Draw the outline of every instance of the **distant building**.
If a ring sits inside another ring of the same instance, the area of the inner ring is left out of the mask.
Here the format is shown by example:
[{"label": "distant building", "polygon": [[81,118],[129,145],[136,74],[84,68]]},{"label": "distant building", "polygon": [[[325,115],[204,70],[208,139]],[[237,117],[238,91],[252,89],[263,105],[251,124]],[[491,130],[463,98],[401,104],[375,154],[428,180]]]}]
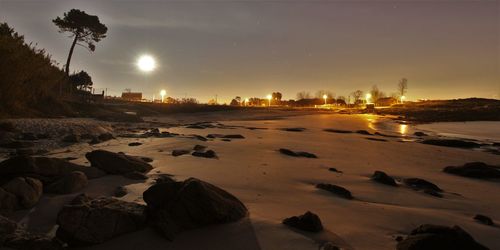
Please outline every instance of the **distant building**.
[{"label": "distant building", "polygon": [[121,96],[121,97],[123,100],[132,101],[141,101],[142,99],[142,93],[138,92],[123,92]]},{"label": "distant building", "polygon": [[390,106],[397,103],[397,99],[392,97],[385,97],[383,98],[379,98],[376,102],[376,106]]}]

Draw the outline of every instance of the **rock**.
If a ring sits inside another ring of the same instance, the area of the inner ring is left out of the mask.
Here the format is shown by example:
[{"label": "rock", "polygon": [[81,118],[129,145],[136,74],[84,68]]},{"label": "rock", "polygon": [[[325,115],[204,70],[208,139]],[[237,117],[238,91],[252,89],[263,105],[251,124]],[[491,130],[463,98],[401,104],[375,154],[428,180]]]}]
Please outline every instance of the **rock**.
[{"label": "rock", "polygon": [[104,133],[102,134],[101,134],[97,137],[99,141],[103,142],[106,141],[111,140],[116,138],[110,133]]},{"label": "rock", "polygon": [[449,166],[443,169],[444,172],[461,176],[465,177],[483,179],[493,179],[500,178],[500,168],[496,166],[486,164],[482,162],[472,162],[464,164],[463,166]]},{"label": "rock", "polygon": [[198,151],[203,151],[208,147],[201,145],[195,145],[193,148],[193,150]]},{"label": "rock", "polygon": [[0,215],[0,247],[2,247],[6,239],[9,234],[13,234],[16,231],[17,227],[17,223],[7,218]]},{"label": "rock", "polygon": [[142,159],[143,161],[148,163],[153,162],[153,158],[147,157],[140,157],[141,161]]},{"label": "rock", "polygon": [[145,206],[135,203],[122,201],[114,198],[102,197],[93,199],[85,195],[80,195],[69,204],[64,206],[57,216],[57,223],[59,226],[57,230],[57,237],[69,244],[71,246],[77,246],[101,243],[117,236],[136,231],[144,227],[146,223]]},{"label": "rock", "polygon": [[417,131],[417,132],[414,133],[414,135],[419,137],[428,136],[426,133]]},{"label": "rock", "polygon": [[397,186],[397,184],[393,177],[392,177],[388,175],[384,172],[380,171],[375,171],[371,178],[373,181],[381,183],[387,185],[393,186]]},{"label": "rock", "polygon": [[365,139],[373,141],[387,142],[388,140],[380,138],[377,138],[365,137]]},{"label": "rock", "polygon": [[282,155],[283,154],[290,156],[297,157],[314,158],[318,158],[316,155],[311,153],[298,151],[293,151],[288,149],[282,148],[280,148],[279,151]]},{"label": "rock", "polygon": [[191,135],[196,139],[197,139],[201,141],[207,141],[208,139],[202,136],[198,135]]},{"label": "rock", "polygon": [[432,196],[439,197],[437,198],[441,198],[444,196],[441,193],[435,190],[429,189],[424,189],[423,192]]},{"label": "rock", "polygon": [[120,186],[116,188],[114,192],[114,196],[117,197],[121,197],[125,196],[128,192],[128,190],[124,187]]},{"label": "rock", "polygon": [[54,181],[74,171],[81,171],[90,179],[101,177],[105,175],[105,173],[97,168],[78,165],[59,158],[40,157],[22,156],[17,156],[8,159],[0,163],[0,176],[5,177],[11,177],[28,176],[36,178],[40,180],[46,184]]},{"label": "rock", "polygon": [[45,186],[44,191],[48,193],[61,194],[68,194],[76,192],[82,189],[87,186],[88,182],[87,176],[82,172],[78,171],[74,171],[64,176],[52,183],[47,186]]},{"label": "rock", "polygon": [[172,152],[172,156],[176,156],[174,157],[180,156],[185,154],[189,154],[191,152],[188,150],[173,150]]},{"label": "rock", "polygon": [[319,232],[323,230],[323,227],[320,218],[315,214],[309,211],[308,211],[302,215],[298,216],[294,216],[287,218],[282,221],[282,223],[288,226],[296,228],[304,231],[313,232]]},{"label": "rock", "polygon": [[163,182],[152,186],[143,193],[144,200],[147,204],[151,217],[151,221],[160,232],[168,239],[172,239],[174,234],[181,231],[197,228],[209,225],[233,222],[247,216],[248,212],[244,204],[233,195],[224,190],[206,182],[194,178],[190,178],[181,182]]},{"label": "rock", "polygon": [[80,137],[80,139],[85,140],[90,140],[97,139],[97,137],[91,134],[87,133],[83,134],[81,134]]},{"label": "rock", "polygon": [[338,170],[335,168],[332,167],[328,169],[329,171],[339,173],[343,173],[343,171]]},{"label": "rock", "polygon": [[408,186],[416,190],[431,190],[437,192],[442,192],[443,190],[436,185],[435,184],[423,179],[417,178],[407,178],[409,179],[404,179],[403,182]]},{"label": "rock", "polygon": [[110,174],[122,174],[135,171],[142,172],[142,173],[150,171],[153,167],[149,164],[145,162],[138,157],[121,154],[103,150],[97,150],[90,152],[85,155],[91,164],[91,166],[98,168]]},{"label": "rock", "polygon": [[2,187],[4,191],[8,192],[16,196],[18,200],[19,206],[23,208],[30,208],[36,205],[42,194],[43,190],[43,186],[42,182],[36,179],[28,177],[16,177],[3,185]]},{"label": "rock", "polygon": [[131,142],[133,143],[129,143],[128,146],[139,146],[143,144],[139,142]]},{"label": "rock", "polygon": [[473,142],[461,140],[451,139],[429,139],[421,141],[423,144],[427,144],[432,145],[449,147],[468,148],[475,148],[480,146],[480,144]]},{"label": "rock", "polygon": [[70,134],[68,135],[64,137],[63,137],[62,141],[68,143],[78,143],[80,142],[80,138],[79,135],[74,134]]},{"label": "rock", "polygon": [[323,244],[320,248],[320,250],[340,250],[342,249],[338,247],[331,242],[327,242]]},{"label": "rock", "polygon": [[397,244],[397,250],[470,250],[485,250],[489,249],[476,242],[468,233],[458,226],[449,227],[445,226],[425,224],[418,227],[411,232],[408,237]]},{"label": "rock", "polygon": [[210,150],[208,150],[204,152],[196,151],[192,153],[192,156],[198,157],[209,158],[217,158],[217,156],[215,152],[216,151]]},{"label": "rock", "polygon": [[157,184],[162,183],[167,183],[165,182],[172,183],[177,182],[171,177],[173,176],[166,174],[162,174],[158,175],[155,179],[155,183]]},{"label": "rock", "polygon": [[489,217],[481,214],[477,214],[474,216],[474,220],[475,220],[479,222],[486,225],[493,226],[494,224],[493,220]]},{"label": "rock", "polygon": [[229,135],[224,135],[223,138],[226,139],[242,139],[246,138],[242,135],[238,134],[227,134]]},{"label": "rock", "polygon": [[136,171],[132,171],[134,172],[128,172],[123,174],[124,177],[134,180],[144,180],[149,178],[143,173]]},{"label": "rock", "polygon": [[353,199],[353,197],[350,191],[340,186],[331,184],[330,184],[321,183],[316,185],[316,188],[325,190],[337,195],[346,199]]},{"label": "rock", "polygon": [[89,143],[89,144],[93,145],[101,143],[101,142],[97,137],[93,137]]},{"label": "rock", "polygon": [[371,133],[366,130],[357,130],[356,133],[366,135],[373,135]]},{"label": "rock", "polygon": [[0,187],[0,214],[9,214],[16,210],[19,206],[17,197],[13,194],[4,190],[4,189]]},{"label": "rock", "polygon": [[302,132],[306,130],[306,128],[296,127],[298,128],[283,128],[279,130],[281,130],[291,132]]},{"label": "rock", "polygon": [[4,244],[7,247],[11,249],[30,250],[58,250],[64,248],[63,243],[56,238],[52,238],[47,236],[47,235],[29,232],[23,229],[18,228],[13,234],[6,235],[6,238]]},{"label": "rock", "polygon": [[345,134],[349,133],[353,133],[353,131],[344,130],[334,129],[324,129],[323,131],[327,132],[336,133],[345,133]]}]

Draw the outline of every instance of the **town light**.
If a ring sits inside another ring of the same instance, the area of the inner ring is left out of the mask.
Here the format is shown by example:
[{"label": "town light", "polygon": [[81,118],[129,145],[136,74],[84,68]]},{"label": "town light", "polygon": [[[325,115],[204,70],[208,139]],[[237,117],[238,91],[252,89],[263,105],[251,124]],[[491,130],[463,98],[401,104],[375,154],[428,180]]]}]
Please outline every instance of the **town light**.
[{"label": "town light", "polygon": [[244,101],[245,106],[247,106],[249,101],[249,99],[247,98],[245,98]]},{"label": "town light", "polygon": [[404,96],[405,95],[401,96],[401,103],[404,103],[404,100],[407,98]]},{"label": "town light", "polygon": [[372,96],[370,93],[367,93],[366,96],[366,103],[369,103]]},{"label": "town light", "polygon": [[323,98],[325,102],[325,105],[327,105],[327,100],[328,96],[325,94],[324,93]]},{"label": "town light", "polygon": [[269,106],[271,106],[272,95],[268,94],[270,95],[267,95],[267,98],[269,102]]},{"label": "town light", "polygon": [[164,98],[166,94],[166,89],[165,91],[164,89],[160,91],[161,100],[162,104],[164,102]]}]

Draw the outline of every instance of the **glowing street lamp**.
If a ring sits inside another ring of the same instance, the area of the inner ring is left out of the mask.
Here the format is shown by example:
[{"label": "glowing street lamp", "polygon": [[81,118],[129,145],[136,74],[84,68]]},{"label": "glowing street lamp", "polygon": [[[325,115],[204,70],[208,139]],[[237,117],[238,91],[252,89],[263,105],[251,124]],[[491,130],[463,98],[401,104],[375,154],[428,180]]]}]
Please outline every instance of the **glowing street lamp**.
[{"label": "glowing street lamp", "polygon": [[323,98],[325,102],[325,105],[327,105],[327,100],[328,96],[325,94],[324,93]]},{"label": "glowing street lamp", "polygon": [[250,99],[246,98],[244,100],[244,106],[247,106],[249,101],[249,100]]},{"label": "glowing street lamp", "polygon": [[165,91],[164,89],[160,91],[161,100],[162,104],[164,102],[164,98],[166,94],[166,89]]},{"label": "glowing street lamp", "polygon": [[269,106],[271,106],[272,95],[267,95],[267,98],[269,102]]},{"label": "glowing street lamp", "polygon": [[366,103],[369,103],[372,96],[370,93],[367,93],[366,96]]},{"label": "glowing street lamp", "polygon": [[404,101],[406,97],[404,96],[405,95],[401,96],[401,103],[404,103]]}]

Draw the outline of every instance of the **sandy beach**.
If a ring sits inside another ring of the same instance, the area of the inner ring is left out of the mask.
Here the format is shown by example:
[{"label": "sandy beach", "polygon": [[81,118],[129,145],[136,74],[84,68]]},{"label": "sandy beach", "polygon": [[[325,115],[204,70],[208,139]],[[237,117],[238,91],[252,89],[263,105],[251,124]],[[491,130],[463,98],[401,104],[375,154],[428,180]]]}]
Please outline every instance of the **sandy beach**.
[{"label": "sandy beach", "polygon": [[[152,158],[154,169],[148,173],[149,180],[135,181],[116,175],[110,175],[93,180],[81,191],[93,196],[112,196],[117,186],[124,186],[128,192],[121,200],[143,203],[142,194],[152,183],[152,179],[159,174],[171,174],[177,180],[195,177],[221,187],[238,197],[249,209],[249,217],[235,223],[207,227],[181,233],[172,241],[168,241],[147,229],[124,235],[88,249],[269,249],[316,249],[327,240],[347,249],[395,249],[397,236],[403,236],[419,225],[427,223],[462,227],[478,241],[491,249],[500,249],[500,228],[479,224],[471,218],[476,214],[486,214],[494,220],[500,219],[500,202],[496,197],[496,191],[500,189],[500,182],[470,179],[444,173],[442,169],[447,166],[455,166],[470,162],[479,161],[495,165],[500,162],[500,155],[474,150],[442,147],[417,143],[411,126],[393,131],[378,131],[386,136],[327,132],[323,129],[365,130],[373,134],[380,123],[392,123],[388,126],[399,126],[385,117],[370,115],[313,114],[288,117],[238,120],[234,118],[221,122],[224,126],[203,129],[189,128],[183,126],[159,127],[160,131],[182,134],[171,138],[127,138],[121,137],[98,144],[79,143],[49,152],[51,157],[65,158],[72,157],[74,163],[89,165],[84,153],[99,149]],[[33,209],[17,211],[13,217],[33,231],[54,234],[57,214],[63,205],[70,201],[76,194],[62,195],[45,195]],[[399,180],[416,177],[430,181],[444,190],[442,199],[404,186],[393,187],[374,182],[369,177],[377,170],[383,171]],[[319,234],[312,234],[295,231],[281,224],[282,219],[311,210],[321,218],[325,231]],[[171,154],[173,150],[193,148],[197,143],[217,152],[218,159],[198,158],[188,154],[175,157]],[[328,183],[341,186],[349,190],[354,198],[347,200],[315,187],[319,183]],[[204,142],[188,136],[193,134],[205,136],[209,134],[241,134],[245,139],[215,139]],[[280,154],[280,148],[313,153],[319,158],[298,158]],[[219,115],[202,115],[197,118],[193,117],[188,121],[214,121]],[[304,128],[301,132],[285,130],[288,128]],[[140,146],[127,146],[133,142],[140,142]],[[162,118],[156,117],[154,122],[163,123]],[[328,168],[335,168],[341,172],[331,172]],[[173,122],[172,117],[164,119]]]}]

